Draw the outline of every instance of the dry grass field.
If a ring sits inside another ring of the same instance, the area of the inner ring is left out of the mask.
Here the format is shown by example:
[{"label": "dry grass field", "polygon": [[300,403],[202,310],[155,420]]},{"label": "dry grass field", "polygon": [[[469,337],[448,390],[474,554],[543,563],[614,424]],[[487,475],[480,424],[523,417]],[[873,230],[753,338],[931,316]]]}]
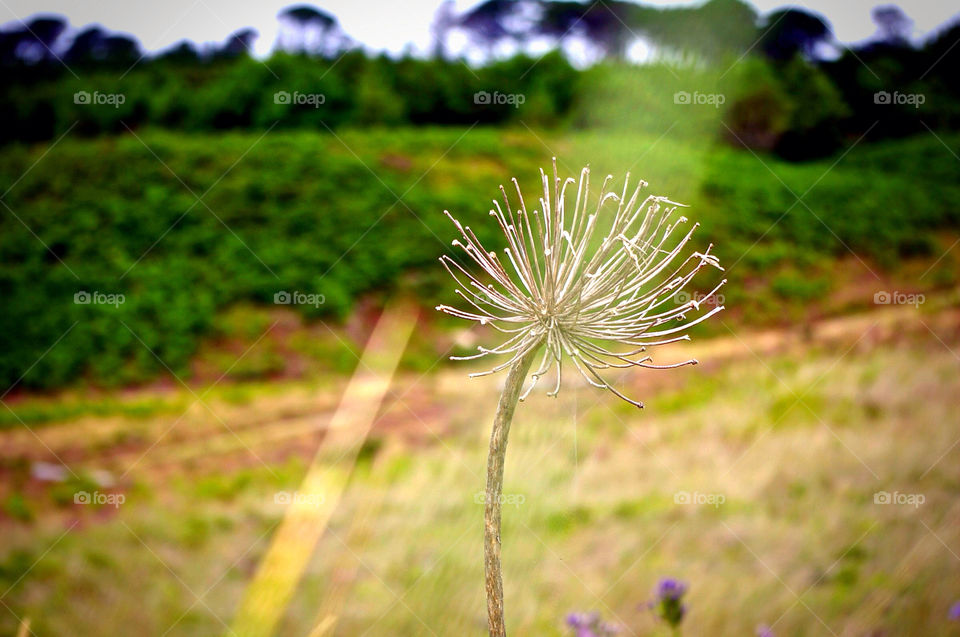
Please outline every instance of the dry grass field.
[{"label": "dry grass field", "polygon": [[[668,634],[644,605],[659,576],[674,576],[689,583],[684,635],[750,635],[762,623],[779,635],[956,635],[946,611],[960,596],[960,523],[957,410],[960,315],[954,309],[923,312],[908,306],[819,323],[803,331],[735,331],[662,354],[664,358],[694,354],[704,364],[678,372],[637,374],[622,379],[648,406],[641,412],[589,387],[570,384],[555,400],[536,392],[518,411],[507,460],[503,536],[508,621],[515,635],[563,635],[567,612],[595,609],[629,635]],[[224,633],[285,509],[284,494],[294,494],[342,392],[346,378],[193,388],[199,402],[185,390],[119,395],[101,413],[76,416],[1,433],[5,511],[0,565],[2,634],[17,634],[16,614],[37,634],[124,634],[134,624],[143,635],[207,635]],[[444,367],[424,374],[402,373],[395,380],[353,467],[348,486],[282,619],[281,635],[484,635],[481,542],[482,494],[487,429],[496,399],[498,377],[466,381],[462,369]],[[42,463],[60,457],[73,474],[46,477]],[[100,494],[102,506],[75,504],[77,492]],[[63,395],[63,413],[82,397]]]}]

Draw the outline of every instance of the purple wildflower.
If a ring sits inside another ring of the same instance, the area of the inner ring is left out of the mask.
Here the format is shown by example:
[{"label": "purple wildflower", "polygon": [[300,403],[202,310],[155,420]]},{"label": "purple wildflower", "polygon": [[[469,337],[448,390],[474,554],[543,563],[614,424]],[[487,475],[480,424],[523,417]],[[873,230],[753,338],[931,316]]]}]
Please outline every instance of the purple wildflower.
[{"label": "purple wildflower", "polygon": [[960,601],[956,601],[950,608],[948,612],[948,618],[953,621],[960,621]]},{"label": "purple wildflower", "polygon": [[571,613],[567,616],[566,621],[567,625],[574,629],[576,637],[611,637],[619,632],[619,627],[611,623],[603,622],[598,612],[591,612],[589,613]]},{"label": "purple wildflower", "polygon": [[669,600],[679,600],[686,592],[687,586],[684,582],[671,578],[662,578],[657,585],[656,596],[659,600],[671,599]]},{"label": "purple wildflower", "polygon": [[773,631],[769,626],[765,625],[759,625],[756,630],[757,637],[775,637]]},{"label": "purple wildflower", "polygon": [[687,584],[672,578],[663,578],[658,583],[654,596],[649,605],[654,609],[658,616],[673,628],[678,627],[686,614],[687,608],[681,601],[687,590]]}]

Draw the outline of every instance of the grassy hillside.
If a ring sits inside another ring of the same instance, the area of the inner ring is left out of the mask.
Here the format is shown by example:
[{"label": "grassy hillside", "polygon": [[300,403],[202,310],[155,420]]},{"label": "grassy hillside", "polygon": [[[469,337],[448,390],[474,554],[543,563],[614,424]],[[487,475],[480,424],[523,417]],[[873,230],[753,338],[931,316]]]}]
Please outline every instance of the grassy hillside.
[{"label": "grassy hillside", "polygon": [[[651,183],[650,190],[692,204],[688,216],[702,223],[701,242],[714,241],[724,263],[734,266],[727,298],[749,320],[783,319],[783,307],[807,308],[837,285],[836,258],[854,259],[856,273],[895,271],[903,257],[919,257],[931,263],[951,241],[936,234],[956,230],[960,214],[960,165],[934,136],[854,148],[842,158],[795,165],[713,144],[629,131],[553,134],[526,129],[410,129],[343,131],[336,135],[302,132],[241,133],[211,136],[145,131],[83,141],[68,136],[49,153],[45,146],[9,146],[0,158],[0,182],[11,185],[0,220],[0,293],[5,301],[0,323],[0,385],[9,386],[22,376],[22,386],[53,387],[86,378],[98,383],[121,384],[146,380],[168,368],[183,376],[203,339],[216,333],[218,317],[237,303],[270,306],[278,292],[314,294],[317,302],[294,306],[304,317],[345,317],[363,295],[401,290],[431,307],[451,292],[435,260],[454,236],[441,210],[448,209],[495,242],[486,213],[497,186],[516,174],[532,203],[539,182],[537,171],[555,154],[567,175],[589,161],[597,173],[620,175],[627,169]],[[952,282],[956,267],[950,255],[916,285],[930,287]],[[123,295],[123,303],[76,304],[74,296],[81,292]],[[61,337],[70,344],[43,353]],[[770,294],[744,294],[747,285]],[[960,139],[948,136],[944,143],[957,147]],[[860,301],[870,303],[874,289]]]}]

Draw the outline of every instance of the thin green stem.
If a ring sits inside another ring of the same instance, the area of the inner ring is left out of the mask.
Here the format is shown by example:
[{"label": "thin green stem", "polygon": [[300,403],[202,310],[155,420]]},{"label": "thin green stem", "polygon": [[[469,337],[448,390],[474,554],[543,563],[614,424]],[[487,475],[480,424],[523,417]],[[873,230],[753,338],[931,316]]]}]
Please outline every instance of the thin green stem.
[{"label": "thin green stem", "polygon": [[510,427],[526,375],[531,367],[537,348],[533,348],[510,367],[498,405],[491,433],[487,470],[484,521],[484,539],[485,583],[490,637],[505,637],[504,604],[500,553],[501,549],[500,531],[501,527],[501,502],[505,456]]}]

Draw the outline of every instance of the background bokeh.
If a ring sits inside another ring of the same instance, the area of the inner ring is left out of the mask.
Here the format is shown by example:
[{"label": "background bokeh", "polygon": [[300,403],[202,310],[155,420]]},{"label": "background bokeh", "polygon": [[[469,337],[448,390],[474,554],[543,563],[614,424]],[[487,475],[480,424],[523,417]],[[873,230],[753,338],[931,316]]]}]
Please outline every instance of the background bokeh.
[{"label": "background bokeh", "polygon": [[[625,374],[617,381],[648,405],[643,413],[573,380],[556,400],[537,392],[520,407],[507,463],[504,538],[508,624],[515,634],[570,635],[569,612],[595,610],[627,635],[669,634],[647,603],[660,576],[688,583],[683,631],[692,635],[842,635],[960,635],[960,527],[957,396],[960,385],[960,20],[920,31],[908,6],[768,7],[732,0],[676,5],[607,1],[489,0],[431,5],[425,42],[397,51],[355,37],[332,9],[298,4],[279,11],[266,48],[253,24],[218,42],[183,41],[160,49],[112,28],[109,3],[96,24],[71,24],[71,16],[10,8],[0,36],[0,498],[0,634],[124,635],[131,625],[156,635],[271,634],[251,617],[273,613],[281,635],[479,635],[485,632],[480,538],[485,445],[500,378],[465,380],[473,366],[448,362],[493,337],[432,310],[457,299],[437,257],[451,250],[450,211],[493,247],[499,245],[489,203],[514,176],[534,208],[542,169],[572,177],[584,166],[622,186],[626,173],[687,206],[701,249],[711,242],[726,271],[719,318],[696,327],[693,342],[663,355],[702,360],[698,368]],[[295,590],[285,599],[263,601],[256,583],[270,552],[285,547],[284,524],[316,472],[333,475],[307,551],[285,571]],[[331,453],[337,420],[360,427],[343,454]],[[867,38],[844,42],[831,24],[864,23]],[[356,389],[368,375],[386,379],[381,393]],[[170,33],[204,19],[186,10]]]}]

